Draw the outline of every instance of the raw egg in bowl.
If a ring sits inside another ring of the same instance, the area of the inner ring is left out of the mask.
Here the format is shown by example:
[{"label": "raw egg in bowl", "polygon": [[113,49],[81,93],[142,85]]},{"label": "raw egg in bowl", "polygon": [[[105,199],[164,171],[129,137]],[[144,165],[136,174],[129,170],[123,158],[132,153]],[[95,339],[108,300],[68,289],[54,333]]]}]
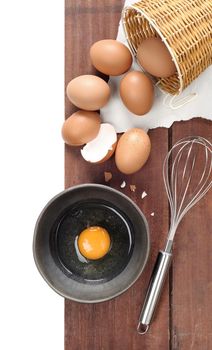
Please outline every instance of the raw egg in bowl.
[{"label": "raw egg in bowl", "polygon": [[146,264],[149,253],[149,231],[147,222],[143,214],[133,201],[119,191],[106,186],[94,184],[86,184],[73,187],[64,191],[50,200],[39,216],[35,228],[33,246],[34,259],[39,271],[48,284],[57,292],[65,298],[81,302],[93,303],[108,300],[120,294],[126,290],[138,279]]},{"label": "raw egg in bowl", "polygon": [[92,226],[83,230],[80,234],[78,240],[77,238],[79,253],[81,254],[86,258],[91,260],[95,260],[99,259],[103,257],[108,253],[110,247],[111,239],[110,241],[110,236],[106,229],[103,228],[99,226]]}]

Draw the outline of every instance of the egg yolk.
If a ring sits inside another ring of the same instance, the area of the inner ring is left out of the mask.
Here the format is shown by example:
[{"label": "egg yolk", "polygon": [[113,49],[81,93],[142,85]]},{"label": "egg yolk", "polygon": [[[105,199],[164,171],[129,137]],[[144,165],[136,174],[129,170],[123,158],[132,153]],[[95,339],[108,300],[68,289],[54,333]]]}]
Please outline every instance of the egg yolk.
[{"label": "egg yolk", "polygon": [[110,237],[106,229],[96,226],[91,227],[87,228],[80,233],[78,240],[78,247],[81,254],[86,258],[92,260],[96,260],[101,258],[106,255],[109,250],[110,246]]}]

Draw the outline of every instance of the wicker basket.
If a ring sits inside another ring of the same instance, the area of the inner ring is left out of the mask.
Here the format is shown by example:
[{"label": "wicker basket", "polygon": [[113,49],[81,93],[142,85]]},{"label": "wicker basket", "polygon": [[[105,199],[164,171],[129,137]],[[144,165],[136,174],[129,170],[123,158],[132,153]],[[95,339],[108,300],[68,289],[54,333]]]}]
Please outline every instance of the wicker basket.
[{"label": "wicker basket", "polygon": [[151,37],[160,37],[163,41],[171,54],[176,66],[176,74],[168,78],[161,78],[158,83],[163,90],[174,95],[178,94],[192,82],[203,71],[212,63],[212,0],[143,0],[129,7],[126,7],[123,11],[122,21],[128,43],[133,54],[136,56],[137,49],[142,40]]}]

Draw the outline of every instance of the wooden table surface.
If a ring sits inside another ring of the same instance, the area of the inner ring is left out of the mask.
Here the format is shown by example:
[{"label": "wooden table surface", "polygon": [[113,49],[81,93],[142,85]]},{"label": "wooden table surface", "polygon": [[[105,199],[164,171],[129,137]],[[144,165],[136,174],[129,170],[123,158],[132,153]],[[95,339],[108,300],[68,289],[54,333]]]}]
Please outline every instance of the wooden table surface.
[{"label": "wooden table surface", "polygon": [[[125,176],[117,172],[113,158],[101,165],[91,165],[85,162],[80,155],[79,149],[65,146],[65,188],[82,183],[98,183],[105,184],[104,171],[112,171],[113,177],[108,186],[121,190],[120,185],[124,179],[128,184],[122,191],[133,199],[145,214],[150,226],[151,240],[151,250],[150,257],[144,272],[137,282],[126,292],[119,297],[107,302],[92,305],[73,302],[65,299],[65,350],[178,350],[212,350],[212,231],[211,226],[212,198],[210,193],[188,214],[178,229],[174,245],[174,254],[173,262],[154,321],[147,335],[141,336],[137,334],[136,327],[142,303],[153,266],[159,249],[163,248],[170,221],[167,198],[164,188],[162,177],[162,166],[164,158],[168,150],[178,139],[188,135],[199,135],[210,138],[212,134],[212,122],[199,118],[186,122],[175,123],[170,129],[158,128],[149,132],[152,144],[152,150],[150,159],[143,169],[135,175]],[[89,49],[92,43],[100,39],[116,37],[120,15],[124,0],[66,0],[65,54],[66,58],[65,79],[66,84],[73,78],[81,74],[97,73],[92,67],[89,58]],[[66,117],[70,116],[75,109],[66,98]],[[137,186],[136,192],[131,192],[129,188],[130,183]],[[144,190],[149,194],[145,199],[141,200],[141,194]],[[153,211],[156,216],[150,216]]]}]

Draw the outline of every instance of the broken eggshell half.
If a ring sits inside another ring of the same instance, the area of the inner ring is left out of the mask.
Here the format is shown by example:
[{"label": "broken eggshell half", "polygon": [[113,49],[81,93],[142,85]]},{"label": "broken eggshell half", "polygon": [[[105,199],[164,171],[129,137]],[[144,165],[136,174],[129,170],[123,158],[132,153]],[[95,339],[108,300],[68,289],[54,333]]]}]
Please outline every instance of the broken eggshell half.
[{"label": "broken eggshell half", "polygon": [[94,163],[100,163],[104,162],[110,158],[113,154],[115,150],[117,142],[117,135],[115,129],[111,124],[107,123],[103,123],[100,125],[100,129],[98,134],[95,139],[94,139],[85,145],[81,150],[81,154],[84,159],[89,162]]}]

